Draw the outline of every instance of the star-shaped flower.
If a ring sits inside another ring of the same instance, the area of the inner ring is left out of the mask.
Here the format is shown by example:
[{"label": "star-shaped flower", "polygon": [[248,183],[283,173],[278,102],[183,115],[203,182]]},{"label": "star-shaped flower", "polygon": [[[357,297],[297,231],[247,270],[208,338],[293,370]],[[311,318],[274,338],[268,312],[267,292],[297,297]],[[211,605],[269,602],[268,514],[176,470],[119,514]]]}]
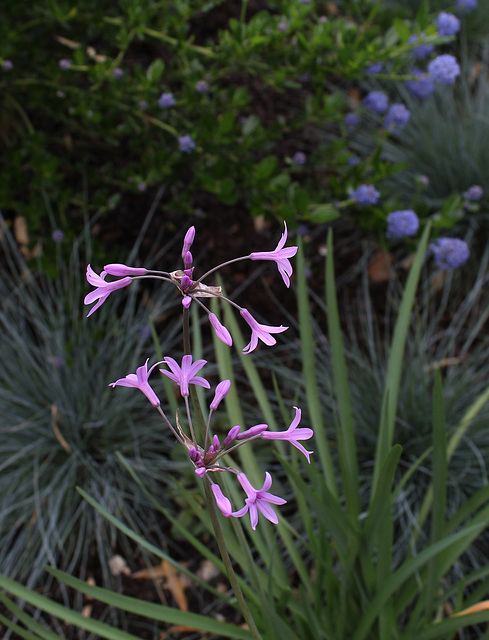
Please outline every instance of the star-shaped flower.
[{"label": "star-shaped flower", "polygon": [[260,435],[262,439],[273,440],[283,440],[288,442],[291,444],[304,454],[307,459],[308,463],[310,463],[310,455],[314,451],[307,451],[302,444],[297,441],[302,440],[309,440],[313,435],[313,430],[309,428],[297,428],[298,425],[301,419],[301,409],[294,407],[295,411],[295,417],[287,430],[282,432],[272,432],[266,431]]},{"label": "star-shaped flower", "polygon": [[182,396],[189,396],[189,384],[194,384],[209,389],[210,385],[208,381],[202,377],[194,375],[208,362],[205,360],[198,360],[192,363],[192,355],[183,355],[181,367],[172,357],[165,357],[164,361],[171,370],[171,372],[161,369],[160,372],[178,384]]},{"label": "star-shaped flower", "polygon": [[136,374],[130,373],[124,378],[119,379],[115,382],[108,385],[113,387],[117,386],[132,387],[137,388],[144,393],[154,407],[160,406],[160,402],[156,394],[149,384],[148,379],[152,371],[160,362],[155,363],[148,371],[147,366],[149,361],[149,357],[144,364],[136,369]]},{"label": "star-shaped flower", "polygon": [[261,324],[257,322],[249,312],[248,310],[243,308],[240,313],[252,330],[252,335],[249,344],[243,349],[243,353],[247,354],[253,351],[257,347],[258,339],[262,340],[267,346],[273,346],[276,342],[275,338],[270,334],[275,333],[281,333],[289,328],[282,326],[276,327]]},{"label": "star-shaped flower", "polygon": [[243,517],[248,511],[250,514],[250,518],[252,529],[255,530],[258,522],[258,511],[272,523],[278,524],[278,516],[269,504],[282,505],[288,502],[284,499],[269,493],[268,490],[272,484],[272,479],[270,474],[266,472],[265,481],[261,489],[257,490],[253,487],[244,473],[239,473],[237,477],[243,489],[247,495],[244,508],[230,514],[234,517]]},{"label": "star-shaped flower", "polygon": [[284,248],[285,243],[287,239],[287,226],[284,222],[285,229],[275,250],[268,252],[254,252],[249,255],[252,260],[271,260],[275,261],[286,286],[290,287],[290,278],[293,270],[289,259],[297,254],[298,247],[295,246]]},{"label": "star-shaped flower", "polygon": [[97,289],[87,294],[84,300],[84,304],[87,305],[97,300],[96,304],[91,309],[87,315],[87,318],[96,311],[105,301],[111,292],[129,285],[133,281],[129,276],[112,282],[106,282],[105,278],[108,272],[102,271],[100,276],[94,272],[89,263],[87,267],[86,277],[88,282]]}]

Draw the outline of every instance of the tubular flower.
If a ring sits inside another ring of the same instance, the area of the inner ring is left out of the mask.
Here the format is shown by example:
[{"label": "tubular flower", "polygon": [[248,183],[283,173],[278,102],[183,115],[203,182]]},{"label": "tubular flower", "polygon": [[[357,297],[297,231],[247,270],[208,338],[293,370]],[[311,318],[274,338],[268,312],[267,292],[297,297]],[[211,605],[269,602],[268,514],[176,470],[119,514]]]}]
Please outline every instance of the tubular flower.
[{"label": "tubular flower", "polygon": [[237,478],[246,494],[245,505],[242,509],[230,514],[234,517],[242,517],[249,512],[252,529],[255,530],[258,522],[258,511],[273,524],[278,524],[278,516],[269,504],[282,505],[288,502],[284,499],[269,493],[268,490],[272,484],[272,479],[270,474],[266,472],[265,481],[261,489],[257,490],[253,487],[244,473],[239,473]]},{"label": "tubular flower", "polygon": [[225,517],[230,517],[232,514],[232,507],[231,503],[229,499],[223,495],[222,491],[219,485],[212,483],[211,487],[218,507]]},{"label": "tubular flower", "polygon": [[252,330],[252,334],[251,339],[247,346],[243,349],[243,353],[247,354],[253,351],[258,346],[258,339],[262,340],[267,346],[275,345],[276,341],[275,338],[270,334],[275,333],[281,333],[289,328],[283,326],[275,327],[264,325],[257,322],[249,312],[248,310],[243,308],[240,313]]},{"label": "tubular flower", "polygon": [[94,272],[89,263],[87,267],[86,277],[87,281],[97,289],[85,295],[84,304],[88,305],[96,301],[96,304],[92,307],[86,317],[88,317],[96,311],[105,301],[112,291],[123,288],[131,284],[132,280],[130,277],[125,277],[120,280],[110,282],[106,282],[105,279],[107,272],[103,270],[100,276]]},{"label": "tubular flower", "polygon": [[215,314],[211,313],[209,315],[209,320],[215,331],[216,335],[222,342],[228,346],[232,346],[233,343],[232,338],[228,330],[219,320]]},{"label": "tubular flower", "polygon": [[108,274],[114,276],[143,276],[147,274],[147,269],[143,268],[131,267],[123,264],[117,263],[113,263],[104,266],[104,271]]},{"label": "tubular flower", "polygon": [[301,409],[294,407],[295,411],[295,417],[287,430],[283,432],[272,432],[266,431],[261,434],[261,439],[274,440],[282,440],[287,441],[303,453],[309,464],[310,462],[310,455],[314,451],[307,451],[302,444],[297,441],[302,440],[309,440],[313,435],[313,430],[309,428],[297,428],[301,418]]},{"label": "tubular flower", "polygon": [[136,374],[130,373],[126,377],[119,379],[115,382],[109,384],[110,387],[120,386],[137,388],[142,391],[154,407],[160,406],[160,402],[156,394],[149,384],[148,379],[152,371],[160,362],[155,363],[148,371],[147,366],[149,361],[149,357],[144,364],[136,369]]},{"label": "tubular flower", "polygon": [[164,361],[171,370],[171,372],[161,369],[160,372],[178,384],[182,396],[189,396],[189,384],[194,384],[209,389],[210,385],[208,381],[202,377],[194,375],[208,362],[205,360],[198,360],[192,363],[192,355],[183,355],[181,367],[172,357],[165,357]]},{"label": "tubular flower", "polygon": [[286,286],[290,287],[290,278],[293,270],[289,258],[290,258],[296,255],[298,249],[296,246],[284,248],[285,243],[287,239],[287,226],[284,222],[285,229],[275,250],[268,252],[254,252],[249,255],[252,260],[272,260],[276,262],[279,272],[281,275]]}]

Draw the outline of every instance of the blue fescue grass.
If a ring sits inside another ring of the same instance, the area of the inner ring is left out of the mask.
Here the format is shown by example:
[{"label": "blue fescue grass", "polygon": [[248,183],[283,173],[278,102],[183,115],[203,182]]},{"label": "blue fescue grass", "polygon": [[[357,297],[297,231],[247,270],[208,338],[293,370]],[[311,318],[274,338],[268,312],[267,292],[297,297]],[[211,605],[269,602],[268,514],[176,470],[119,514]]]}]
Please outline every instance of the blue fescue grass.
[{"label": "blue fescue grass", "polygon": [[[89,256],[89,247],[83,242],[75,244],[70,262],[58,264],[58,276],[54,281],[29,269],[4,224],[2,228],[2,249],[6,265],[0,285],[2,304],[0,312],[0,414],[2,418],[0,452],[0,561],[3,572],[36,585],[45,563],[84,574],[89,557],[95,553],[100,559],[104,581],[109,585],[111,578],[107,562],[120,544],[120,553],[133,553],[122,538],[115,535],[115,529],[91,510],[74,489],[79,483],[112,513],[125,515],[135,529],[149,533],[152,539],[162,541],[165,536],[149,503],[128,478],[116,456],[116,451],[123,453],[139,471],[152,491],[162,493],[169,470],[176,466],[171,457],[171,442],[155,420],[144,411],[144,402],[135,394],[118,393],[108,387],[108,383],[133,370],[152,352],[149,317],[155,318],[171,305],[163,295],[156,304],[144,304],[135,286],[121,304],[111,300],[88,321],[82,303],[86,286],[83,278],[85,261]],[[168,331],[162,347],[170,343],[173,335]]]}]

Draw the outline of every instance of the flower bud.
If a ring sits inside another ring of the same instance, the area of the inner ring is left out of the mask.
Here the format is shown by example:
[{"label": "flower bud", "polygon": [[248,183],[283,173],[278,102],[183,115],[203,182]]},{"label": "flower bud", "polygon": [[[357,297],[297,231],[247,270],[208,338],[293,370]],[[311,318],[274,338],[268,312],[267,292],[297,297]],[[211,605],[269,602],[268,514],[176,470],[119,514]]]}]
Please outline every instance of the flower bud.
[{"label": "flower bud", "polygon": [[230,389],[231,383],[232,382],[228,379],[222,381],[217,385],[214,398],[210,405],[210,409],[214,411],[218,408],[219,404],[228,393]]},{"label": "flower bud", "polygon": [[232,506],[230,500],[224,496],[218,484],[212,484],[211,488],[212,490],[218,507],[225,517],[230,517],[232,513]]},{"label": "flower bud", "polygon": [[228,433],[223,443],[223,447],[225,447],[229,444],[235,440],[241,429],[241,425],[237,425],[233,427],[232,427]]},{"label": "flower bud", "polygon": [[182,305],[187,309],[189,308],[192,301],[192,298],[189,296],[184,296],[184,298],[182,300]]},{"label": "flower bud", "polygon": [[189,252],[190,248],[193,243],[195,236],[195,227],[193,226],[188,229],[188,230],[185,235],[183,243],[182,254],[182,258],[185,259],[185,256],[187,252]]},{"label": "flower bud", "polygon": [[254,426],[247,430],[237,435],[237,440],[248,439],[261,434],[268,429],[268,425],[264,424],[260,424]]},{"label": "flower bud", "polygon": [[233,342],[232,343],[232,338],[229,332],[220,322],[214,313],[209,314],[209,319],[214,329],[217,336],[222,342],[228,346],[232,346]]},{"label": "flower bud", "polygon": [[104,271],[108,274],[114,276],[144,276],[148,271],[144,268],[140,268],[130,267],[123,264],[117,263],[112,263],[104,266]]}]

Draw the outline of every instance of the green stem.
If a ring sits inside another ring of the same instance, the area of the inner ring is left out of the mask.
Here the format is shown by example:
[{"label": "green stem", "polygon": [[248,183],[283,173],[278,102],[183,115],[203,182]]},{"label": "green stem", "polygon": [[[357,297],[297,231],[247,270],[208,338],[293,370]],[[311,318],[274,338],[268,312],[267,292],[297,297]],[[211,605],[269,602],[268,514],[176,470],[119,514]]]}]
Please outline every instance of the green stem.
[{"label": "green stem", "polygon": [[251,613],[247,605],[243,594],[240,587],[231,562],[219,521],[210,487],[210,480],[207,480],[204,484],[206,504],[210,515],[219,550],[225,567],[228,578],[250,632],[255,640],[263,640],[261,636]]},{"label": "green stem", "polygon": [[[226,572],[244,618],[252,635],[255,640],[263,640],[258,630],[255,622],[245,600],[232,565],[221,528],[216,510],[215,503],[210,487],[211,483],[210,479],[204,478],[204,485],[206,506],[210,516],[221,557],[225,566]],[[199,434],[203,439],[205,436],[206,426],[196,390],[194,386],[190,385],[190,393],[193,407],[195,411],[198,425]],[[189,310],[185,308],[183,310],[183,334],[184,352],[186,355],[191,353],[190,333]]]}]

